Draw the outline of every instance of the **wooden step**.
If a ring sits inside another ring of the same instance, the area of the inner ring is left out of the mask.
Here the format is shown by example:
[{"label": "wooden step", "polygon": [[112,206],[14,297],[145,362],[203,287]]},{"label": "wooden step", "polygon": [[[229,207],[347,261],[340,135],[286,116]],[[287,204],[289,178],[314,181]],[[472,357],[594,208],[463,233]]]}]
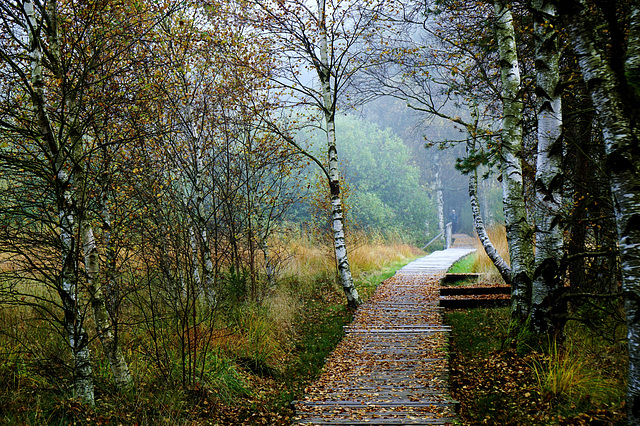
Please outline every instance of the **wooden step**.
[{"label": "wooden step", "polygon": [[511,288],[507,286],[495,287],[473,287],[461,286],[459,287],[442,287],[440,290],[440,296],[470,295],[485,295],[502,294],[511,295]]}]

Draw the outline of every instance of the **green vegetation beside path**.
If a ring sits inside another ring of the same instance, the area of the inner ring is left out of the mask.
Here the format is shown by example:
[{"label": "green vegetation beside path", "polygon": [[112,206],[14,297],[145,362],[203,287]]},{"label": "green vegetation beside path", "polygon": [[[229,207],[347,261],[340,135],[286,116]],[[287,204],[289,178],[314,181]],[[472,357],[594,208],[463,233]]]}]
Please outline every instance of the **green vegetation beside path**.
[{"label": "green vegetation beside path", "polygon": [[[627,359],[623,327],[612,316],[602,316],[590,323],[571,321],[566,326],[566,339],[562,346],[535,341],[521,335],[517,346],[509,337],[509,308],[478,308],[465,310],[453,310],[445,312],[445,323],[452,327],[450,346],[451,392],[454,399],[460,401],[459,414],[460,424],[467,425],[493,424],[498,425],[626,425],[624,409],[625,381]],[[471,261],[476,255],[463,259],[451,269],[457,273],[479,272]]]},{"label": "green vegetation beside path", "polygon": [[[39,352],[22,350],[6,335],[0,335],[0,382],[6,385],[0,393],[0,424],[95,425],[290,425],[293,413],[291,402],[302,397],[305,387],[319,375],[326,357],[343,338],[343,326],[350,322],[352,313],[346,309],[342,290],[333,274],[333,262],[318,244],[308,241],[297,241],[290,245],[297,255],[290,263],[278,285],[261,305],[251,305],[238,298],[238,305],[221,316],[213,329],[202,323],[198,333],[215,332],[207,347],[190,348],[183,353],[201,361],[203,374],[190,385],[180,385],[180,368],[160,368],[153,360],[172,362],[169,343],[161,339],[154,341],[139,328],[132,326],[131,331],[120,335],[136,381],[135,388],[120,393],[113,388],[108,365],[97,350],[91,352],[95,361],[94,379],[99,386],[95,406],[91,407],[71,399],[64,363],[59,354],[63,353],[58,340],[37,329],[27,329],[32,335],[22,337],[40,341]],[[353,251],[351,259],[357,288],[365,300],[371,295],[378,284],[394,274],[396,270],[422,254],[419,250],[401,244],[363,243]],[[0,310],[0,324],[20,327],[27,308]],[[134,340],[135,334],[147,340]]]}]

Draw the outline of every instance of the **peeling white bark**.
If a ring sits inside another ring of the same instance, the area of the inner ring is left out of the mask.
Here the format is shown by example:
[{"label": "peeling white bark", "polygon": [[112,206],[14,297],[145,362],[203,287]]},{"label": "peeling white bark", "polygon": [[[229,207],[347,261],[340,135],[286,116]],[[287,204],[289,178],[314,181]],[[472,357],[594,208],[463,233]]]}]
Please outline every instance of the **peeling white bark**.
[{"label": "peeling white bark", "polygon": [[133,380],[126,361],[119,348],[105,304],[104,296],[99,284],[99,257],[94,235],[91,227],[85,226],[82,233],[83,239],[83,246],[88,289],[91,296],[91,302],[95,323],[96,331],[110,366],[116,385],[119,389],[127,388],[133,386]]},{"label": "peeling white bark", "polygon": [[547,0],[533,0],[532,5],[534,10],[536,47],[537,117],[538,130],[537,161],[535,186],[536,200],[534,215],[536,219],[535,269],[532,287],[531,312],[531,324],[535,332],[550,332],[561,333],[563,326],[562,316],[565,312],[561,305],[560,294],[562,290],[561,261],[563,254],[563,241],[562,230],[559,222],[563,198],[562,147],[562,111],[559,67],[560,51],[558,46],[557,15],[555,5]]},{"label": "peeling white bark", "polygon": [[604,136],[607,167],[610,173],[610,182],[617,215],[616,220],[628,333],[629,366],[627,400],[628,424],[640,424],[640,148],[640,130],[637,118],[637,90],[634,97],[628,91],[633,85],[633,72],[638,63],[640,35],[640,6],[632,4],[629,22],[628,55],[626,65],[626,81],[620,81],[604,52],[597,47],[603,45],[599,35],[590,26],[590,10],[582,0],[558,2],[565,26],[569,31],[571,41],[586,85],[589,89]]},{"label": "peeling white bark", "polygon": [[625,63],[625,75],[629,84],[635,92],[637,96],[640,96],[640,7],[632,8],[629,18],[629,23],[628,44],[627,55]]},{"label": "peeling white bark", "polygon": [[58,292],[61,299],[64,312],[64,326],[73,356],[74,364],[74,392],[76,397],[91,405],[95,405],[92,366],[88,344],[88,337],[83,325],[84,318],[78,307],[77,278],[75,267],[77,254],[76,249],[77,245],[74,237],[76,226],[76,218],[72,206],[72,196],[69,189],[70,183],[67,174],[61,171],[58,176],[58,181],[65,186],[64,194],[60,202],[60,233],[62,262],[61,283]]},{"label": "peeling white bark", "polygon": [[[507,263],[500,255],[492,243],[486,231],[480,208],[478,201],[478,186],[477,169],[474,169],[469,175],[469,186],[468,190],[475,229],[479,239],[487,255],[496,267],[506,284],[511,284],[511,269]],[[470,138],[468,153],[472,153],[475,149],[475,142],[472,136]]]},{"label": "peeling white bark", "polygon": [[353,282],[348,259],[344,230],[344,222],[340,189],[335,129],[335,104],[331,86],[331,77],[328,55],[328,43],[326,29],[325,0],[318,0],[319,43],[320,61],[317,71],[320,80],[323,100],[323,110],[327,132],[329,181],[332,211],[332,227],[334,235],[334,243],[337,265],[342,287],[347,298],[348,306],[353,309],[359,306],[362,302]]},{"label": "peeling white bark", "polygon": [[496,35],[499,48],[501,71],[503,115],[501,138],[501,164],[503,191],[503,205],[511,265],[512,301],[511,314],[512,320],[523,323],[529,314],[530,291],[533,260],[532,231],[528,223],[524,200],[521,158],[522,146],[522,115],[521,84],[512,14],[506,0],[497,0],[494,4],[496,20]]}]

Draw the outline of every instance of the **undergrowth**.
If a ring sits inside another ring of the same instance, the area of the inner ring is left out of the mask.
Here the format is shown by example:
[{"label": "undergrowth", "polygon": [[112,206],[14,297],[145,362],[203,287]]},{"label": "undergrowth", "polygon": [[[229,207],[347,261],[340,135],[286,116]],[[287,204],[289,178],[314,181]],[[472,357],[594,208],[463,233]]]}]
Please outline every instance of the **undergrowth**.
[{"label": "undergrowth", "polygon": [[[302,397],[305,386],[319,374],[325,358],[342,337],[342,327],[350,321],[351,315],[345,307],[345,298],[336,278],[332,250],[305,237],[286,241],[287,261],[281,265],[279,281],[259,301],[250,301],[241,292],[223,309],[207,313],[206,308],[191,320],[180,311],[147,317],[151,311],[139,312],[130,309],[157,309],[142,297],[121,314],[125,320],[118,328],[118,338],[135,381],[135,388],[119,392],[113,384],[109,367],[96,338],[90,344],[96,389],[96,407],[86,406],[74,400],[71,391],[71,361],[64,337],[56,332],[55,325],[38,319],[37,312],[26,305],[0,309],[0,412],[0,424],[178,425],[240,424],[253,425],[287,425],[291,423],[291,401]],[[357,289],[365,300],[378,284],[422,252],[407,245],[362,240],[349,255]],[[245,286],[242,274],[234,274],[237,287]],[[89,317],[85,326],[91,331],[92,324]]]},{"label": "undergrowth", "polygon": [[[615,314],[602,320],[610,325],[595,329],[576,321],[569,321],[565,328],[565,338],[561,345],[551,340],[545,344],[524,348],[522,343],[513,348],[509,326],[509,308],[468,309],[446,311],[445,322],[452,327],[450,346],[451,390],[452,397],[461,402],[458,413],[460,423],[466,425],[496,424],[503,425],[625,425],[624,403],[627,357],[623,331]],[[487,272],[488,268],[480,253],[469,260],[457,264],[456,272]],[[602,328],[610,330],[607,334],[601,332]]]},{"label": "undergrowth", "polygon": [[[504,345],[508,338],[509,308],[492,308],[454,311],[446,312],[446,323],[452,327],[450,359],[452,397],[460,402],[459,415],[461,424],[468,425],[492,424],[509,425],[581,425],[585,424],[616,425],[626,424],[623,405],[625,385],[623,374],[626,363],[624,348],[613,346],[605,341],[600,341],[594,346],[594,341],[575,323],[567,325],[567,340],[563,349],[553,345],[548,352],[532,351],[522,355]],[[597,353],[606,353],[610,355],[607,362],[603,363]]]}]

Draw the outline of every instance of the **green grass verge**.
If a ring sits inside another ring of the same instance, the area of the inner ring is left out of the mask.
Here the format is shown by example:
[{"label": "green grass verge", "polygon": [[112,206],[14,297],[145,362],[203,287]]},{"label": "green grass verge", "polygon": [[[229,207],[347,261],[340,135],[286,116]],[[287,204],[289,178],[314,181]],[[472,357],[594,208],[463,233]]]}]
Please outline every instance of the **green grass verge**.
[{"label": "green grass verge", "polygon": [[456,310],[445,313],[445,322],[452,327],[452,339],[454,343],[453,347],[463,356],[467,357],[476,356],[484,356],[493,351],[501,349],[505,340],[508,335],[508,329],[509,313],[508,308],[478,308],[466,310]]},{"label": "green grass verge", "polygon": [[598,338],[575,322],[567,326],[567,338],[562,354],[555,348],[548,352],[524,351],[520,353],[504,344],[508,339],[509,308],[493,308],[449,311],[445,315],[445,322],[452,327],[450,346],[451,389],[452,397],[460,402],[459,415],[461,424],[468,425],[495,424],[506,425],[572,425],[593,424],[613,426],[625,424],[624,405],[624,371],[626,363],[624,349],[618,344]]},{"label": "green grass verge", "polygon": [[474,263],[475,265],[477,255],[474,252],[460,259],[453,264],[447,271],[447,273],[471,273],[476,272],[474,269]]}]

